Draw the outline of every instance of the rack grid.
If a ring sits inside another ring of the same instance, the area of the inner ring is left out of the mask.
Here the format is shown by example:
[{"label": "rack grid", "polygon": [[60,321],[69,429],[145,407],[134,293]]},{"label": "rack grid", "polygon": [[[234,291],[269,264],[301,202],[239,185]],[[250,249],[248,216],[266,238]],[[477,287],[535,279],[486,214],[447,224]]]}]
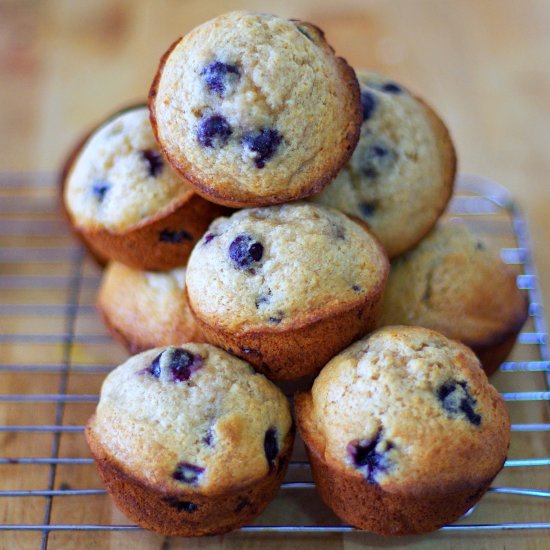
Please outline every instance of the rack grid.
[{"label": "rack grid", "polygon": [[[52,174],[10,173],[0,175],[0,517],[1,532],[38,532],[37,546],[46,549],[52,533],[63,531],[139,531],[112,507],[95,471],[83,437],[83,424],[94,408],[102,378],[126,357],[126,353],[112,341],[99,320],[93,304],[102,273],[68,231],[57,205],[57,190]],[[548,454],[550,423],[550,360],[548,337],[526,221],[507,190],[494,182],[474,176],[460,176],[447,216],[462,218],[500,250],[502,260],[518,269],[518,287],[526,290],[529,298],[529,319],[512,354],[492,380],[509,405],[513,426],[511,453],[503,471],[480,504],[457,523],[441,529],[450,532],[507,530],[550,530],[550,458]],[[240,530],[245,533],[350,533],[354,528],[344,525],[312,495],[314,488],[302,444],[298,442],[287,476],[277,499],[255,523]],[[79,503],[66,503],[78,497],[86,499],[86,511]],[[528,512],[519,511],[528,499]],[[486,499],[493,499],[492,507],[484,506]],[[507,509],[509,521],[501,520]]]}]

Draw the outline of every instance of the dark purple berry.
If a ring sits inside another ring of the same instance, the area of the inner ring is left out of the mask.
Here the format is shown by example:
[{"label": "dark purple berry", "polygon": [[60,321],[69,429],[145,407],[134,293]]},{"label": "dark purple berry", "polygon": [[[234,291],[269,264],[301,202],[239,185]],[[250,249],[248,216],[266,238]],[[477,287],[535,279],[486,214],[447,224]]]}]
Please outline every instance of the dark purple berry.
[{"label": "dark purple berry", "polygon": [[195,372],[202,366],[202,357],[199,355],[194,355],[185,349],[176,348],[171,355],[169,369],[171,370],[174,381],[187,381],[191,376]]},{"label": "dark purple berry", "polygon": [[386,443],[386,451],[382,452],[377,451],[376,448],[382,440],[382,428],[377,433],[374,439],[358,439],[350,441],[347,446],[347,451],[350,456],[355,467],[359,469],[363,470],[363,474],[369,483],[376,484],[376,478],[379,474],[388,470],[390,466],[390,463],[385,452],[393,448],[393,444],[389,442]]},{"label": "dark purple berry", "polygon": [[180,243],[186,240],[192,241],[193,239],[192,235],[188,233],[188,232],[184,230],[180,230],[172,231],[166,229],[161,231],[159,235],[159,239],[161,242],[176,243]]},{"label": "dark purple berry", "polygon": [[232,129],[231,127],[225,118],[219,115],[213,115],[203,118],[201,121],[198,128],[197,137],[200,144],[204,147],[223,147],[227,142],[232,133]]},{"label": "dark purple berry", "polygon": [[355,292],[361,292],[362,288],[362,287],[356,284],[355,283],[352,287],[352,290]]},{"label": "dark purple berry", "polygon": [[264,247],[260,242],[254,241],[250,235],[246,234],[240,234],[232,241],[229,247],[229,255],[235,267],[242,269],[248,268],[252,263],[260,261],[263,255]]},{"label": "dark purple berry", "polygon": [[166,497],[162,500],[167,503],[170,507],[174,508],[178,511],[182,511],[190,513],[195,512],[198,508],[198,506],[192,502],[188,501],[181,501],[174,497]]},{"label": "dark purple berry", "polygon": [[257,132],[246,135],[243,140],[244,147],[253,153],[254,153],[253,157],[256,167],[260,169],[264,167],[266,162],[271,159],[276,152],[282,140],[281,136],[275,129],[263,128]]},{"label": "dark purple berry", "polygon": [[386,144],[379,142],[375,142],[364,150],[361,155],[360,163],[361,167],[361,171],[364,176],[368,178],[375,178],[384,172],[388,171],[393,166],[397,160],[397,154],[394,150],[389,148]]},{"label": "dark purple berry", "polygon": [[361,103],[362,107],[363,121],[369,120],[376,108],[377,103],[375,95],[369,91],[365,90],[361,92]]},{"label": "dark purple berry", "polygon": [[468,390],[468,386],[466,381],[449,380],[439,387],[436,394],[442,405],[443,409],[452,415],[457,415],[461,414],[465,416],[470,423],[478,427],[481,422],[481,416],[476,413],[474,409],[477,403],[476,399],[472,397]]},{"label": "dark purple berry", "polygon": [[200,477],[206,469],[198,466],[184,462],[179,462],[176,469],[172,475],[172,478],[178,481],[185,483],[193,485],[198,483]]},{"label": "dark purple berry", "polygon": [[155,177],[161,173],[164,165],[162,157],[159,153],[151,150],[141,150],[142,157],[148,164],[148,172],[150,176]]},{"label": "dark purple berry", "polygon": [[106,194],[109,190],[111,186],[108,182],[101,180],[97,180],[93,182],[92,191],[99,203],[103,201]]},{"label": "dark purple berry", "polygon": [[218,236],[217,234],[209,233],[204,236],[203,245],[206,245],[216,237]]},{"label": "dark purple berry", "polygon": [[277,311],[276,315],[272,316],[271,315],[268,319],[268,322],[272,324],[279,324],[282,320],[284,316],[284,312],[280,311]]},{"label": "dark purple berry", "polygon": [[153,361],[147,371],[156,378],[160,378],[161,372],[161,365],[163,354],[170,353],[169,358],[170,362],[168,366],[172,375],[172,380],[176,382],[189,380],[192,374],[198,370],[202,365],[202,357],[199,355],[194,355],[185,349],[175,348],[169,348],[157,356]]},{"label": "dark purple berry", "polygon": [[266,458],[270,468],[272,468],[279,451],[277,439],[277,430],[274,428],[270,428],[265,432],[264,441],[264,450]]},{"label": "dark purple berry", "polygon": [[207,431],[205,435],[202,439],[202,441],[205,445],[210,446],[212,446],[213,442],[213,436],[212,427],[210,427]]},{"label": "dark purple berry", "polygon": [[364,217],[371,217],[374,213],[376,209],[376,205],[374,203],[368,202],[363,202],[359,204],[359,209],[361,213]]},{"label": "dark purple berry", "polygon": [[240,76],[240,71],[235,65],[227,64],[217,61],[216,61],[204,67],[201,74],[209,90],[220,96],[224,95],[227,89],[227,85],[236,82]]},{"label": "dark purple berry", "polygon": [[395,94],[399,94],[403,92],[403,91],[402,87],[397,84],[393,82],[387,82],[382,85],[381,90],[387,93]]},{"label": "dark purple berry", "polygon": [[162,356],[164,352],[163,352],[158,355],[155,358],[151,364],[148,370],[148,372],[154,376],[155,378],[159,378],[161,373],[161,368],[160,364],[161,356]]},{"label": "dark purple berry", "polygon": [[480,241],[477,241],[476,246],[475,244],[475,249],[478,250],[484,250],[486,248],[484,243]]},{"label": "dark purple berry", "polygon": [[249,499],[245,497],[242,498],[241,497],[237,505],[234,510],[235,514],[241,512],[244,508],[248,507],[252,504],[251,503]]}]

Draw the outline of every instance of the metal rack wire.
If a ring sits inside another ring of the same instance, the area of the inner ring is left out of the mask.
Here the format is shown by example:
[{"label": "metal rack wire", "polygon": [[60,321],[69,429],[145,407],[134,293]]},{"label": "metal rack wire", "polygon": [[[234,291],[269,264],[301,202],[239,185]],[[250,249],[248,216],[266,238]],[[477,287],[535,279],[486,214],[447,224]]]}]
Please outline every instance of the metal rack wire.
[{"label": "metal rack wire", "polygon": [[[0,351],[0,402],[0,508],[15,509],[14,520],[0,525],[0,531],[37,531],[41,533],[40,546],[46,549],[50,533],[60,531],[134,531],[140,527],[119,522],[100,521],[101,513],[89,520],[69,522],[60,520],[68,513],[62,504],[58,514],[54,507],[68,497],[105,496],[84,445],[82,420],[93,408],[101,379],[124,356],[98,322],[93,303],[100,274],[68,232],[56,209],[56,191],[50,174],[0,174]],[[448,215],[463,217],[478,230],[489,234],[500,249],[503,261],[519,267],[518,286],[528,292],[530,319],[520,336],[513,357],[501,366],[495,383],[510,406],[520,403],[522,422],[513,422],[513,440],[526,434],[541,440],[549,434],[550,366],[548,339],[526,222],[507,191],[497,184],[481,178],[462,176]],[[354,530],[324,510],[318,523],[299,517],[293,522],[270,522],[270,518],[243,528],[242,532],[269,533],[346,533]],[[550,509],[544,505],[543,521],[475,522],[477,511],[443,530],[454,532],[478,530],[521,530],[550,529]],[[302,449],[299,445],[281,492],[293,495],[312,491],[314,487]],[[489,492],[510,499],[517,496],[548,503],[550,487],[493,486]],[[550,468],[550,457],[520,457],[507,460],[504,471]],[[33,507],[31,520],[24,520],[20,503],[24,498],[42,501]],[[527,382],[521,392],[515,390],[519,379],[509,385],[506,377],[519,375]],[[60,468],[73,468],[73,484],[64,483]],[[42,469],[42,475],[31,479],[20,467]],[[75,413],[69,408],[83,405],[86,410]],[[83,480],[91,483],[92,487],[80,486]]]}]

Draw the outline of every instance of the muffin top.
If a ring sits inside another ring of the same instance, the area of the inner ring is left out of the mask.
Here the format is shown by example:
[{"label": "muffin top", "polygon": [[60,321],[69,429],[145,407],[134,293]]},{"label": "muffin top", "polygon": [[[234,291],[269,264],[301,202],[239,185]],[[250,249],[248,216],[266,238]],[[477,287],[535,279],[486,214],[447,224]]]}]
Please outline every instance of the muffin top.
[{"label": "muffin top", "polygon": [[462,489],[470,483],[474,486],[484,480],[489,481],[501,467],[508,449],[510,425],[507,410],[497,391],[490,385],[473,352],[464,346],[430,330],[416,327],[386,327],[355,343],[328,363],[316,380],[311,391],[310,413],[305,420],[308,432],[315,434],[327,462],[379,485],[385,490],[414,492]]},{"label": "muffin top", "polygon": [[340,58],[336,57],[319,29],[307,23],[287,20],[273,15],[232,11],[200,25],[174,44],[163,59],[150,93],[151,116],[158,139],[169,161],[205,195],[213,201],[232,206],[254,206],[279,203],[303,197],[322,189],[349,158],[357,141],[361,119],[358,83],[353,70]]},{"label": "muffin top", "polygon": [[374,73],[359,71],[357,75],[360,83],[363,112],[363,122],[359,142],[351,159],[340,172],[334,181],[320,194],[313,196],[311,200],[337,209],[366,221],[380,240],[391,258],[411,248],[429,231],[445,208],[451,196],[456,168],[456,161],[453,146],[447,130],[436,114],[426,103],[410,94],[404,87]]},{"label": "muffin top", "polygon": [[192,193],[191,188],[171,168],[163,159],[151,129],[147,106],[137,106],[116,114],[96,129],[85,142],[73,163],[65,183],[64,199],[68,211],[73,221],[77,226],[90,229],[106,229],[113,232],[120,232],[130,229],[149,218],[171,210]]},{"label": "muffin top", "polygon": [[110,373],[104,382],[96,414],[90,421],[90,428],[102,446],[127,473],[147,483],[169,490],[199,491],[204,494],[220,492],[263,477],[270,471],[292,428],[292,421],[288,401],[282,392],[262,375],[258,374],[246,363],[213,346],[206,344],[187,344],[183,347],[156,348],[136,355]]},{"label": "muffin top", "polygon": [[207,323],[235,331],[258,328],[276,331],[299,326],[327,315],[343,311],[365,301],[385,284],[388,268],[386,256],[377,241],[361,226],[337,211],[306,203],[294,203],[278,206],[242,210],[227,218],[220,218],[214,221],[205,235],[192,252],[188,265],[187,288],[191,309]]},{"label": "muffin top", "polygon": [[407,325],[418,325],[436,330],[451,338],[459,340],[470,346],[479,346],[498,343],[506,334],[519,329],[525,320],[527,312],[526,297],[516,286],[516,274],[476,235],[463,223],[452,223],[439,224],[416,248],[393,261],[384,298],[384,303],[379,326],[400,324]]},{"label": "muffin top", "polygon": [[136,351],[164,345],[180,344],[186,341],[201,339],[200,333],[189,307],[185,291],[185,268],[180,268],[165,272],[152,272],[136,270],[117,262],[110,262],[104,273],[98,299],[98,303],[109,325],[115,328],[131,351]]}]

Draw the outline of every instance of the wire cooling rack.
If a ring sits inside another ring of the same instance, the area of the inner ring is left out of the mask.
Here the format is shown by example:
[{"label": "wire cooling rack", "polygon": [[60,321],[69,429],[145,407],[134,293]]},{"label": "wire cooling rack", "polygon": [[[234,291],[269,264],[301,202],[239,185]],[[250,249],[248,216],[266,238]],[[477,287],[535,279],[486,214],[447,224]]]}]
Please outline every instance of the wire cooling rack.
[{"label": "wire cooling rack", "polygon": [[[98,318],[94,305],[101,272],[69,233],[57,207],[57,191],[51,174],[11,174],[0,174],[0,529],[6,547],[47,548],[52,539],[65,533],[87,532],[89,538],[100,532],[133,531],[141,529],[129,523],[110,502],[98,478],[83,438],[83,425],[94,408],[103,377],[126,357],[126,353],[111,340]],[[549,443],[550,361],[545,324],[526,223],[508,192],[498,184],[473,176],[461,176],[447,217],[461,217],[500,251],[503,261],[518,268],[518,286],[529,294],[529,318],[512,355],[492,380],[507,402],[513,422],[511,451],[504,469],[480,504],[457,523],[443,528],[447,532],[550,529],[550,508]],[[316,497],[302,443],[298,442],[286,480],[273,504],[255,523],[240,530],[257,533],[348,533],[354,529],[341,523]],[[56,547],[69,547],[68,539],[57,538]]]}]

